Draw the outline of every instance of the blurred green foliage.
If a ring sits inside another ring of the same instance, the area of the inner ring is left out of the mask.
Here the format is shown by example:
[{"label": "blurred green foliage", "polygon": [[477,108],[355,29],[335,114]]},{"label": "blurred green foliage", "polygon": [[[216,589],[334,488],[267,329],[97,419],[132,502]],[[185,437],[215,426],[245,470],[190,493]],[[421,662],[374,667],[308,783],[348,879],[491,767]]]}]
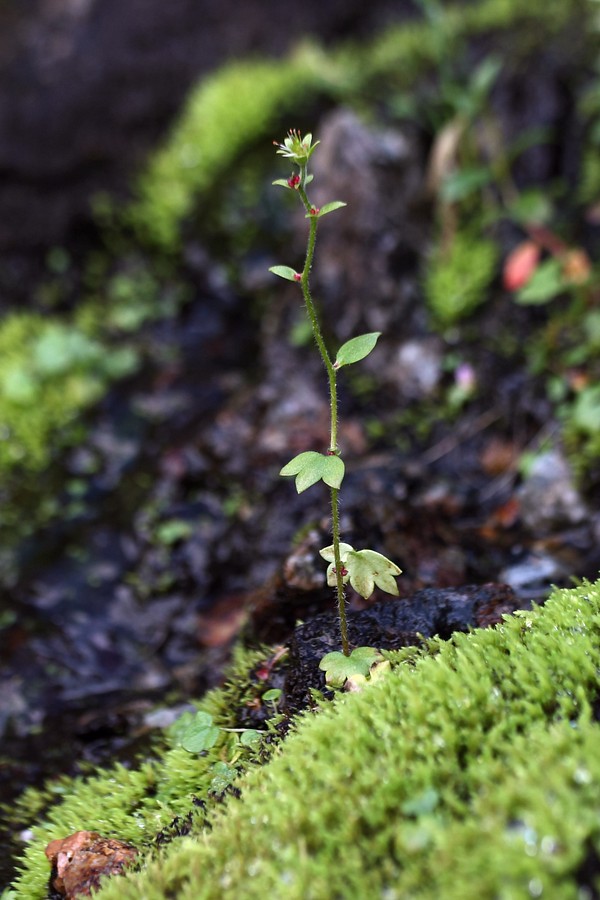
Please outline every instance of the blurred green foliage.
[{"label": "blurred green foliage", "polygon": [[437,247],[428,262],[424,284],[425,295],[429,307],[438,323],[443,327],[448,327],[467,317],[479,306],[485,302],[491,282],[496,275],[499,253],[496,245],[493,241],[480,238],[466,231],[461,231],[455,235],[449,248]]},{"label": "blurred green foliage", "polygon": [[69,321],[49,319],[34,313],[15,313],[5,317],[0,328],[0,471],[10,469],[16,464],[28,471],[39,471],[47,465],[57,447],[67,445],[76,437],[78,416],[101,396],[111,381],[131,372],[137,365],[137,355],[131,347],[113,348],[109,354],[102,343]]}]

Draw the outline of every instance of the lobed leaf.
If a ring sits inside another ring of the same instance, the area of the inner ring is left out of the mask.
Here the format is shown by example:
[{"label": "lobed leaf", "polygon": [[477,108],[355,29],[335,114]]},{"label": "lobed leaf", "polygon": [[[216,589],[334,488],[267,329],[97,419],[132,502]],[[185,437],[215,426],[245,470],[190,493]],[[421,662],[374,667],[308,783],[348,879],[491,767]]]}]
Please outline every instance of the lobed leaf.
[{"label": "lobed leaf", "polygon": [[359,361],[366,357],[374,348],[381,333],[382,332],[373,332],[364,334],[351,339],[342,345],[339,349],[334,364],[334,368],[338,369],[345,365],[348,365]]},{"label": "lobed leaf", "polygon": [[285,477],[290,476],[296,476],[296,489],[299,494],[321,480],[330,487],[339,489],[345,473],[345,466],[340,457],[333,455],[327,455],[312,451],[305,451],[295,457],[281,469],[279,474]]},{"label": "lobed leaf", "polygon": [[395,579],[401,572],[398,566],[377,551],[365,550],[358,551],[352,550],[345,558],[344,565],[348,572],[348,578],[352,587],[365,599],[371,596],[376,586],[397,597],[399,593]]},{"label": "lobed leaf", "polygon": [[339,651],[334,651],[325,655],[319,663],[319,667],[325,674],[327,684],[334,687],[341,687],[347,679],[357,676],[367,677],[372,666],[381,656],[377,649],[366,647],[356,648],[348,657]]},{"label": "lobed leaf", "polygon": [[[334,550],[334,546],[330,545],[320,551],[320,555],[328,562],[335,562]],[[353,551],[353,546],[344,542],[340,542],[339,547],[341,561],[344,562],[349,552]]]}]

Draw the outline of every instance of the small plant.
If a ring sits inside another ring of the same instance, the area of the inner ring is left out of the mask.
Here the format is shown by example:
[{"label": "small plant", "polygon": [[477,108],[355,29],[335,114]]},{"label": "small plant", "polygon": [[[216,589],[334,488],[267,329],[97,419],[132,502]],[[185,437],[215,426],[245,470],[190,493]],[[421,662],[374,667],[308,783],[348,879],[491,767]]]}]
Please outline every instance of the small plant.
[{"label": "small plant", "polygon": [[375,347],[381,332],[366,333],[353,338],[342,345],[333,359],[323,338],[316,305],[311,294],[309,278],[314,256],[319,219],[347,205],[341,201],[332,201],[319,208],[312,204],[307,194],[307,187],[314,178],[308,172],[309,160],[320,141],[313,142],[311,133],[304,136],[292,129],[281,144],[275,143],[278,153],[290,161],[295,168],[289,178],[275,180],[274,184],[296,193],[304,208],[309,225],[306,255],[303,269],[299,272],[288,266],[278,265],[271,268],[270,272],[299,285],[314,338],[327,374],[330,400],[330,444],[326,452],[306,451],[296,456],[281,469],[281,476],[294,477],[298,494],[322,480],[330,488],[331,517],[333,543],[319,552],[328,563],[327,583],[336,590],[342,648],[344,656],[350,655],[345,604],[345,586],[348,582],[363,598],[369,598],[376,586],[393,595],[399,595],[395,579],[401,571],[396,564],[374,550],[356,550],[349,544],[342,542],[340,534],[339,495],[345,471],[338,442],[337,372],[343,367],[364,359]]}]

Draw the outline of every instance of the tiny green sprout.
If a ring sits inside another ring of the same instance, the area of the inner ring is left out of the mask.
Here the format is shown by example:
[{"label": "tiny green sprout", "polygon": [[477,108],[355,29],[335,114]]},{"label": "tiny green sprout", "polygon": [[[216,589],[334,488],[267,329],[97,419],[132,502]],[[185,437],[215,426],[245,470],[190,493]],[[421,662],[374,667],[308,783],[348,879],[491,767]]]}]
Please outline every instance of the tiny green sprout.
[{"label": "tiny green sprout", "polygon": [[[315,342],[327,373],[329,388],[330,410],[330,442],[326,452],[322,453],[313,450],[303,451],[282,467],[280,475],[294,478],[298,494],[322,481],[330,490],[331,519],[333,544],[320,552],[328,564],[327,581],[336,591],[343,659],[358,659],[350,654],[345,603],[345,586],[348,582],[364,599],[370,597],[376,587],[396,596],[399,592],[395,579],[402,573],[399,567],[378,552],[370,550],[357,550],[340,540],[339,494],[345,474],[345,467],[338,444],[337,372],[342,368],[360,361],[373,352],[381,332],[371,332],[354,337],[341,346],[334,358],[330,355],[323,337],[317,309],[310,290],[309,278],[314,258],[318,224],[321,218],[346,206],[343,201],[335,200],[318,207],[311,202],[306,191],[314,176],[308,173],[308,163],[319,141],[314,142],[310,133],[303,136],[297,129],[291,129],[282,144],[274,141],[278,154],[291,161],[297,168],[288,179],[276,179],[273,184],[295,192],[304,208],[309,230],[304,266],[301,272],[286,265],[275,265],[269,269],[273,274],[299,285]],[[346,674],[367,677],[370,665],[366,671],[354,670]]]},{"label": "tiny green sprout", "polygon": [[[221,735],[226,733],[239,734],[239,745],[244,748],[256,748],[261,740],[261,735],[266,732],[254,729],[223,727],[214,725],[212,715],[204,711],[199,711],[194,714],[189,712],[184,713],[172,726],[171,731],[173,740],[186,751],[193,754],[204,753],[214,747]],[[272,702],[276,702],[281,691],[266,691],[267,694],[273,693]],[[234,758],[234,762],[240,756],[239,752]]]},{"label": "tiny green sprout", "polygon": [[282,694],[282,689],[273,688],[268,690],[263,694],[261,698],[262,702],[271,704],[274,712],[277,712],[279,702],[281,698]]}]

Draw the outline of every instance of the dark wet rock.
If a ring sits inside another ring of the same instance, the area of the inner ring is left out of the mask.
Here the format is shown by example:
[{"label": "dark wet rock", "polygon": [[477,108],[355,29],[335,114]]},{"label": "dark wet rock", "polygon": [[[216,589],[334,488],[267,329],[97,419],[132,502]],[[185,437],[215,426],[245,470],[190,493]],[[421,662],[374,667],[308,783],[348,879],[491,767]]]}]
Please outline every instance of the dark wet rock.
[{"label": "dark wet rock", "polygon": [[[507,584],[486,584],[443,589],[428,588],[403,599],[376,603],[368,609],[358,612],[348,611],[348,628],[351,647],[370,646],[380,649],[397,649],[421,643],[421,639],[436,636],[447,639],[456,631],[466,632],[471,628],[492,626],[502,621],[502,616],[523,606]],[[292,638],[285,685],[285,696],[288,709],[294,711],[304,707],[308,700],[310,687],[321,689],[325,686],[324,673],[319,670],[319,662],[326,653],[340,649],[338,617],[332,613],[324,613],[297,627]]]}]

